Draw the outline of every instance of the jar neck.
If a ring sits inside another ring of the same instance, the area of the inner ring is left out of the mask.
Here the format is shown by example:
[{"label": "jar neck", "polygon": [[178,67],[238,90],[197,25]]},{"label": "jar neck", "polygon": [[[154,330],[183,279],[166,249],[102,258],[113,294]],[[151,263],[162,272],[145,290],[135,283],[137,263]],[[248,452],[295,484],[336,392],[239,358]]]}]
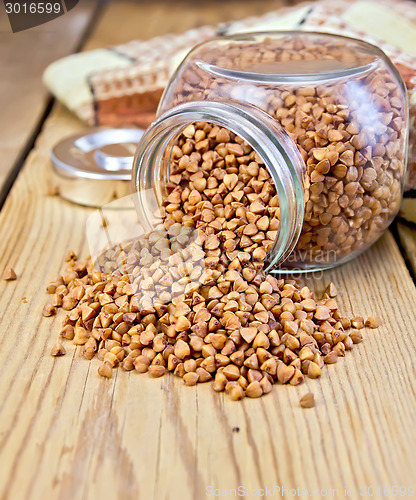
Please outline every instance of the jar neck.
[{"label": "jar neck", "polygon": [[138,146],[133,165],[133,180],[137,194],[136,207],[141,221],[148,231],[154,228],[152,216],[156,213],[163,200],[163,183],[167,181],[169,164],[166,154],[173,145],[186,125],[195,122],[208,122],[230,130],[249,144],[262,159],[274,183],[279,200],[280,214],[280,223],[278,232],[273,245],[268,253],[265,267],[267,271],[281,264],[289,255],[295,247],[302,227],[304,214],[304,198],[305,164],[293,140],[271,116],[259,109],[249,105],[219,102],[194,101],[174,107],[159,117],[144,134]]}]

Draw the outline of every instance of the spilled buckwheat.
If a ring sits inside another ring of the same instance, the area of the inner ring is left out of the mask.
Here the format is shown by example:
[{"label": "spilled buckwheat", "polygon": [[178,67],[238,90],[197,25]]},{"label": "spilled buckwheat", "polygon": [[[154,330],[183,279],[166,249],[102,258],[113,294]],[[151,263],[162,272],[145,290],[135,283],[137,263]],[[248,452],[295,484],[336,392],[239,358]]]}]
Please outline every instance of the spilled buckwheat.
[{"label": "spilled buckwheat", "polygon": [[[318,378],[325,363],[334,363],[363,338],[360,332],[349,327],[362,328],[365,324],[341,316],[335,298],[337,290],[332,283],[318,301],[310,289],[290,279],[280,279],[264,272],[265,260],[279,229],[279,205],[275,187],[261,160],[251,147],[227,130],[205,123],[195,123],[185,129],[172,150],[170,175],[162,208],[154,231],[121,247],[109,249],[96,260],[79,261],[73,252],[67,255],[67,270],[46,288],[53,298],[45,311],[61,308],[67,311],[60,336],[81,347],[82,355],[89,360],[97,356],[101,362],[98,373],[104,377],[111,377],[113,368],[119,367],[156,377],[172,372],[183,378],[185,384],[190,386],[211,380],[214,391],[223,391],[234,401],[246,397],[257,398],[271,391],[274,383],[299,385],[305,377]],[[51,353],[56,356],[65,352],[59,341]]]}]

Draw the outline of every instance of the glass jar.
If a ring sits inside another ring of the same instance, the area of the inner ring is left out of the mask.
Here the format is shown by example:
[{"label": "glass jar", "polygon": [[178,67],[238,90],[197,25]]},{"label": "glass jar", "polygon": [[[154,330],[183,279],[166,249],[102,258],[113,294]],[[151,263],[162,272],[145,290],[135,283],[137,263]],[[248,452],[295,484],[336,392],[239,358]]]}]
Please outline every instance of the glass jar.
[{"label": "glass jar", "polygon": [[[156,120],[144,135],[137,151],[134,166],[134,179],[138,194],[138,209],[150,228],[155,224],[152,218],[166,195],[174,147],[186,126],[196,122],[206,122],[229,130],[252,148],[269,173],[279,200],[279,228],[267,250],[267,269],[315,270],[329,268],[352,259],[376,241],[389,225],[399,209],[403,188],[406,163],[408,132],[408,115],[406,89],[396,69],[384,53],[370,44],[346,37],[310,32],[272,32],[242,34],[223,37],[199,45],[190,52],[173,76],[162,98]],[[246,160],[243,155],[235,159],[240,170]],[[182,136],[191,149],[200,146]],[[227,169],[227,163],[223,157],[222,168]],[[266,231],[263,238],[272,238]]]}]

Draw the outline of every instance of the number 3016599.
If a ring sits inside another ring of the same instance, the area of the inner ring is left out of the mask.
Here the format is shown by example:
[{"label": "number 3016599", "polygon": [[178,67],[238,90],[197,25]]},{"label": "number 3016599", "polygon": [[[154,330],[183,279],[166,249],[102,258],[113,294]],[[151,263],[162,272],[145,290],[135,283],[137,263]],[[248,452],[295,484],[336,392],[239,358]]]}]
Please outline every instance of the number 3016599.
[{"label": "number 3016599", "polygon": [[51,13],[57,14],[61,13],[62,7],[60,3],[53,3],[49,2],[43,3],[27,3],[25,2],[21,3],[15,2],[17,3],[6,3],[6,13],[9,14],[53,14]]},{"label": "number 3016599", "polygon": [[364,497],[392,497],[414,497],[416,490],[414,486],[384,486],[386,487],[378,486],[371,486],[366,486],[360,487],[359,492],[359,496]]}]

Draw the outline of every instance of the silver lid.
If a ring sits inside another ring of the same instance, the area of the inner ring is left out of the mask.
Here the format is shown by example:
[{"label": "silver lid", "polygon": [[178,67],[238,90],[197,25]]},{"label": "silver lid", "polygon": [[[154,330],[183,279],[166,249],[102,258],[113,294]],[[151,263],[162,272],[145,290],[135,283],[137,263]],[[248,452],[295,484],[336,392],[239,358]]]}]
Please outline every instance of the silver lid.
[{"label": "silver lid", "polygon": [[91,206],[100,206],[131,192],[130,185],[134,153],[144,132],[142,129],[124,129],[94,128],[82,133],[77,134],[64,139],[55,145],[51,152],[51,159],[53,163],[54,180],[58,186],[61,197],[80,204]]}]

